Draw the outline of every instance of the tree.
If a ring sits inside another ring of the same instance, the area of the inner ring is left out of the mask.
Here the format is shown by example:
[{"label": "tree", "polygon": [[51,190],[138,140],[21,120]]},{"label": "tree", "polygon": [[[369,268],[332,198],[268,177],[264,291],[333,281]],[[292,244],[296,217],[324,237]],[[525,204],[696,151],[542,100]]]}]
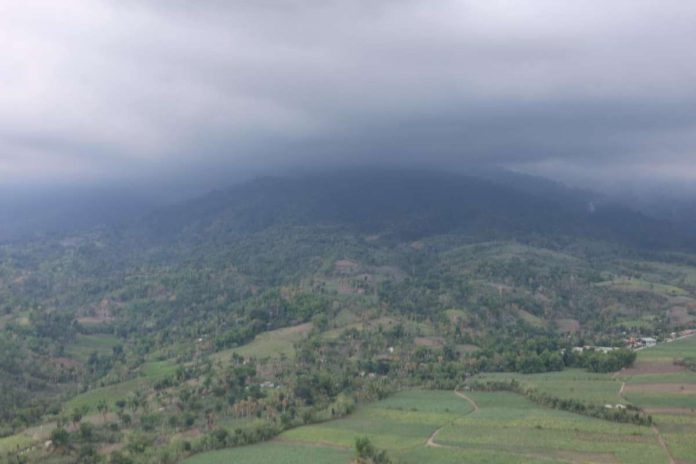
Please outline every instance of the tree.
[{"label": "tree", "polygon": [[75,430],[77,429],[81,421],[85,414],[89,411],[89,407],[87,406],[83,406],[74,409],[71,416],[71,420],[73,424]]},{"label": "tree", "polygon": [[106,423],[106,416],[109,410],[109,407],[105,400],[100,400],[97,405],[97,409],[100,414],[102,415],[104,423],[105,421]]},{"label": "tree", "polygon": [[390,464],[391,462],[384,450],[379,451],[374,446],[368,437],[362,436],[364,437],[357,437],[355,441],[356,457],[357,464]]},{"label": "tree", "polygon": [[50,435],[50,439],[55,449],[64,449],[68,445],[70,440],[70,436],[66,429],[62,427],[58,427],[52,431]]}]

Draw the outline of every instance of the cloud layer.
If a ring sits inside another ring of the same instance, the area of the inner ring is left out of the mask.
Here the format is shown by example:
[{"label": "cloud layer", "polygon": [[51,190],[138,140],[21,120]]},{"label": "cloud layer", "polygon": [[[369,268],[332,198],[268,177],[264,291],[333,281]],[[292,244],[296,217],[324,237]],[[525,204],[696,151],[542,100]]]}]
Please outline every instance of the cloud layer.
[{"label": "cloud layer", "polygon": [[696,41],[696,3],[679,0],[631,0],[567,2],[533,0],[439,1],[214,1],[9,1],[0,0],[0,183],[140,179],[265,171],[374,163],[451,168],[484,162],[562,177],[663,177],[696,180],[696,63],[691,49]]}]

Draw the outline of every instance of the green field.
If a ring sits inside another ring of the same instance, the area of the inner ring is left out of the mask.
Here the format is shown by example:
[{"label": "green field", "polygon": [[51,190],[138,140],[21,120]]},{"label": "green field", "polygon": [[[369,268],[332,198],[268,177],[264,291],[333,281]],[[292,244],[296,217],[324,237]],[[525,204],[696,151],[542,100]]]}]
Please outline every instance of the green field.
[{"label": "green field", "polygon": [[678,359],[686,357],[692,357],[696,356],[696,336],[691,336],[682,339],[667,343],[663,343],[649,349],[639,351],[637,363],[651,361],[656,361],[672,363],[674,359]]},{"label": "green field", "polygon": [[22,449],[31,445],[33,441],[30,437],[24,434],[18,434],[5,437],[0,439],[0,458],[3,454],[15,452],[19,449]]},{"label": "green field", "polygon": [[213,355],[213,359],[224,359],[229,358],[233,352],[245,357],[252,357],[261,358],[286,356],[290,358],[295,356],[294,344],[305,336],[311,329],[311,324],[307,323],[296,326],[283,328],[259,334],[254,340],[247,344],[237,348],[221,351]]},{"label": "green field", "polygon": [[539,407],[518,395],[504,392],[488,393],[466,393],[476,403],[476,409],[464,398],[448,391],[416,391],[400,392],[385,400],[363,407],[347,418],[291,429],[269,443],[199,455],[185,461],[190,464],[257,462],[293,463],[306,462],[350,463],[353,457],[352,447],[357,436],[367,435],[378,448],[387,450],[394,462],[406,464],[431,463],[435,464],[464,463],[520,464],[535,463],[599,462],[651,464],[669,461],[651,428],[604,421]]},{"label": "green field", "polygon": [[622,277],[611,281],[603,282],[596,284],[598,286],[607,286],[618,290],[633,291],[646,291],[665,296],[682,296],[690,294],[683,289],[675,286],[637,279],[625,278]]},{"label": "green field", "polygon": [[588,372],[584,369],[567,369],[563,371],[535,374],[496,373],[478,375],[477,380],[486,381],[507,381],[515,379],[527,388],[535,388],[554,397],[576,399],[592,403],[605,404],[614,404],[620,402],[618,393],[620,389],[620,383],[609,374],[600,374]]},{"label": "green field", "polygon": [[557,461],[643,463],[653,463],[666,462],[666,455],[659,445],[650,428],[624,424],[619,424],[560,411],[541,408],[518,395],[504,392],[488,393],[477,392],[468,394],[480,406],[480,410],[468,416],[463,417],[443,429],[437,436],[437,443],[465,450],[472,449],[504,452],[532,459],[548,459]]},{"label": "green field", "polygon": [[299,444],[275,442],[237,448],[233,452],[225,450],[202,454],[186,460],[186,464],[261,464],[272,463],[295,464],[322,464],[349,463],[353,455],[352,450]]},{"label": "green field", "polygon": [[120,342],[118,338],[112,335],[104,334],[99,334],[95,335],[79,335],[73,343],[66,350],[69,357],[83,363],[86,363],[91,353],[95,352],[101,355],[110,354],[114,346],[118,345]]},{"label": "green field", "polygon": [[173,375],[176,369],[176,365],[170,361],[145,362],[140,369],[142,376],[133,379],[107,386],[93,389],[81,394],[75,396],[65,404],[64,410],[69,411],[79,407],[88,407],[93,413],[99,401],[105,401],[109,406],[113,407],[115,402],[120,399],[124,399],[136,391],[145,391],[152,386],[153,383],[169,375]]}]

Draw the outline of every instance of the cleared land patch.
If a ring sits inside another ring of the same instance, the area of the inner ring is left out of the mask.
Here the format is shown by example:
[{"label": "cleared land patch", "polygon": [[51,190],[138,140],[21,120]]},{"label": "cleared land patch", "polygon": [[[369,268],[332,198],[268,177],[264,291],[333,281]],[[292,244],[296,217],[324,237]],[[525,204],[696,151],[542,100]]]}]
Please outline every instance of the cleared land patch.
[{"label": "cleared land patch", "polygon": [[312,323],[306,323],[295,326],[283,328],[262,333],[256,336],[254,340],[247,344],[240,347],[226,350],[216,353],[211,357],[218,359],[229,357],[233,352],[245,357],[254,357],[259,358],[287,356],[292,357],[295,355],[294,344],[305,337],[312,327]]}]

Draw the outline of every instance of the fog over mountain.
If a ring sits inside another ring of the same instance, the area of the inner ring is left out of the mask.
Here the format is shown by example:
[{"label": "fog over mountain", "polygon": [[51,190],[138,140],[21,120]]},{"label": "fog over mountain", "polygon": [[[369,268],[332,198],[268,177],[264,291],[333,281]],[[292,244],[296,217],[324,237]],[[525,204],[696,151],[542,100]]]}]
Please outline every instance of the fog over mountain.
[{"label": "fog over mountain", "polygon": [[696,5],[680,0],[556,2],[552,1],[358,1],[221,2],[45,1],[1,2],[0,7],[0,181],[4,185],[122,183],[189,188],[202,192],[238,179],[293,170],[369,165],[463,169],[471,164],[500,166],[587,185],[640,180],[695,180],[696,62],[690,58],[695,33]]}]

